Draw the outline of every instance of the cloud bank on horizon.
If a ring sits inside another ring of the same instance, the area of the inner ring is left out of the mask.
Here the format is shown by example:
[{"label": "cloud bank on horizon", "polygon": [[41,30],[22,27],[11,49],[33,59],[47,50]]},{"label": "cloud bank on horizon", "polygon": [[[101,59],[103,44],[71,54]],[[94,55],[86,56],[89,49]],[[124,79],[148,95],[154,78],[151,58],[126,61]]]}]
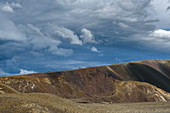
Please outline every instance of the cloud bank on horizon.
[{"label": "cloud bank on horizon", "polygon": [[134,60],[151,59],[168,59],[170,55],[170,9],[170,0],[159,1],[157,0],[83,0],[53,0],[49,1],[45,0],[1,0],[0,3],[0,76],[5,75],[34,72],[43,72],[67,69],[74,69],[80,67],[84,67],[116,63]]}]

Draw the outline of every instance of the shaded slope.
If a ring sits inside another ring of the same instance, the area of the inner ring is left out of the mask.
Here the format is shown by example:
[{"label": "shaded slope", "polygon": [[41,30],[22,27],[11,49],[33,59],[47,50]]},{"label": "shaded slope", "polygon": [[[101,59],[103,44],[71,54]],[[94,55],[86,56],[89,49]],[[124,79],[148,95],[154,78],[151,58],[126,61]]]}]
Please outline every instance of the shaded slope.
[{"label": "shaded slope", "polygon": [[136,81],[147,82],[156,86],[166,91],[170,92],[170,86],[169,88],[170,82],[170,72],[169,74],[170,68],[170,62],[168,61],[164,61],[164,62],[161,60],[159,61],[153,60],[149,61],[144,61],[128,63],[118,65],[114,65],[110,66],[117,74],[118,72],[120,77],[121,75],[122,80],[132,80]]}]

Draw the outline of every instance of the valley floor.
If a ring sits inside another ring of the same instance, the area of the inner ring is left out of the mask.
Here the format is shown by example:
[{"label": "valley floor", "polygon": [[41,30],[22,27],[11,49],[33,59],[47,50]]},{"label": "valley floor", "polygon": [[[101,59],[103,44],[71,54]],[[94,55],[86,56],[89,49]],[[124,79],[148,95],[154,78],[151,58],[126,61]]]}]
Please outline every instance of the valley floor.
[{"label": "valley floor", "polygon": [[72,100],[67,99],[59,97],[55,95],[39,93],[16,93],[14,94],[1,94],[0,97],[0,113],[170,113],[170,102],[159,102],[133,103],[111,103],[113,104],[105,103],[101,104],[97,103],[78,103]]}]

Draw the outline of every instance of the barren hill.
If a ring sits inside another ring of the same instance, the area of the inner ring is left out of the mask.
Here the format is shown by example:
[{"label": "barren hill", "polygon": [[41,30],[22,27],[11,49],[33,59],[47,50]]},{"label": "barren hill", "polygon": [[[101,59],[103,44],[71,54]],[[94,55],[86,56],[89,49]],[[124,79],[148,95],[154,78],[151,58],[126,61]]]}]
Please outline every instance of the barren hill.
[{"label": "barren hill", "polygon": [[[65,71],[46,73],[39,73],[24,75],[13,76],[7,77],[0,77],[0,83],[13,89],[13,91],[23,93],[45,93],[54,94],[63,97],[71,99],[79,99],[80,102],[109,102],[113,103],[118,102],[150,102],[161,101],[165,102],[170,100],[170,94],[166,92],[170,92],[170,61],[162,60],[145,60],[147,61],[142,61],[126,63],[111,65],[107,66],[95,67],[80,69],[75,70]],[[5,88],[0,85],[1,89],[0,88],[1,92],[6,90],[6,86]]]}]

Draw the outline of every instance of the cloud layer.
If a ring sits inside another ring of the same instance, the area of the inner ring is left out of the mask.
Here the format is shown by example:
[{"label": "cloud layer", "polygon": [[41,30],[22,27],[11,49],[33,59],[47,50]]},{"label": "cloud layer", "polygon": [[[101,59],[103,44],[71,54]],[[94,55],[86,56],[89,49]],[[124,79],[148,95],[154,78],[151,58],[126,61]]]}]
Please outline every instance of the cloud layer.
[{"label": "cloud layer", "polygon": [[[70,61],[70,59],[74,60],[83,61],[84,65],[88,65],[90,60],[97,60],[102,57],[107,59],[106,55],[114,56],[113,52],[106,53],[106,48],[113,48],[128,49],[128,51],[153,51],[166,53],[170,51],[164,48],[170,48],[170,32],[168,27],[170,24],[168,19],[170,14],[169,9],[170,4],[168,0],[163,1],[151,0],[100,0],[53,0],[49,1],[45,0],[26,0],[22,1],[18,0],[1,0],[0,3],[0,58],[1,65],[0,66],[0,75],[7,73],[19,73],[21,69],[32,70],[37,71],[42,70],[53,61]],[[122,53],[118,53],[117,56],[123,56]],[[66,69],[64,64],[60,69]],[[108,63],[103,60],[101,64]],[[93,57],[98,57],[95,59],[91,58]],[[30,69],[30,65],[34,64]],[[98,65],[100,63],[96,61]]]}]

